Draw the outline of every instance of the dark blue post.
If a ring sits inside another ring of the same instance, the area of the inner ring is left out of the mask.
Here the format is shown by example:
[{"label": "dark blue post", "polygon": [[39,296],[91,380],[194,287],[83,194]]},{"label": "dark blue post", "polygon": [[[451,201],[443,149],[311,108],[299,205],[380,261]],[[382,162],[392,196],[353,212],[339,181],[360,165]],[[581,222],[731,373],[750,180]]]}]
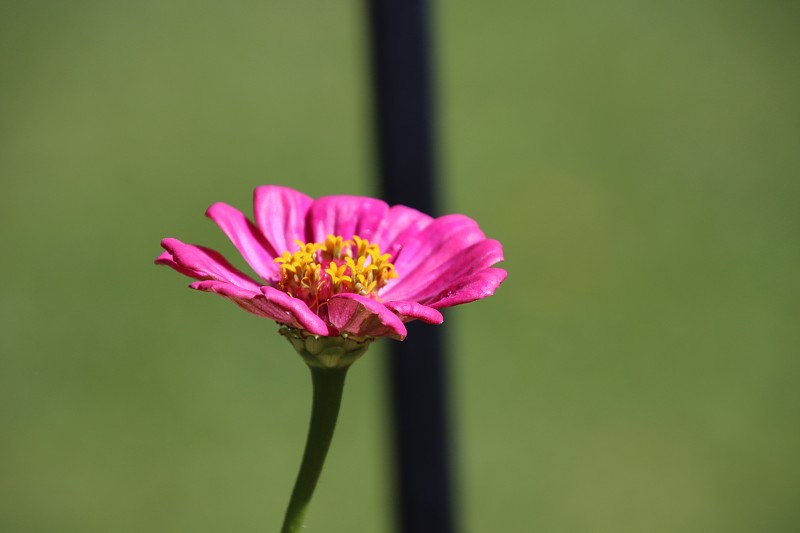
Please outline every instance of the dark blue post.
[{"label": "dark blue post", "polygon": [[[431,214],[438,213],[437,190],[435,184],[434,138],[429,21],[429,3],[425,0],[368,0],[378,157],[378,165],[384,198],[391,204],[404,204]],[[404,533],[452,533],[454,529],[448,431],[446,376],[442,328],[416,323],[408,324],[408,338],[401,343],[391,343],[389,376],[394,427],[397,531]]]}]

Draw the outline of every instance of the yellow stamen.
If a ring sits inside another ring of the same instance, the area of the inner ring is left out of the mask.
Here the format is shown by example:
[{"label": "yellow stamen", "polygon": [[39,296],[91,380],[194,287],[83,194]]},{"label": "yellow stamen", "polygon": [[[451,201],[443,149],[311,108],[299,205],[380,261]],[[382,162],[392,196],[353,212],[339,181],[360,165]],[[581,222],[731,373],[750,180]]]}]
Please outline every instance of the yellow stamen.
[{"label": "yellow stamen", "polygon": [[281,278],[278,282],[278,286],[292,296],[303,299],[315,310],[334,294],[349,292],[377,298],[378,291],[390,280],[398,276],[392,263],[390,254],[381,254],[379,246],[355,235],[352,240],[345,240],[342,236],[328,235],[323,243],[295,241],[297,248],[294,252],[285,251],[273,261],[280,264]]}]

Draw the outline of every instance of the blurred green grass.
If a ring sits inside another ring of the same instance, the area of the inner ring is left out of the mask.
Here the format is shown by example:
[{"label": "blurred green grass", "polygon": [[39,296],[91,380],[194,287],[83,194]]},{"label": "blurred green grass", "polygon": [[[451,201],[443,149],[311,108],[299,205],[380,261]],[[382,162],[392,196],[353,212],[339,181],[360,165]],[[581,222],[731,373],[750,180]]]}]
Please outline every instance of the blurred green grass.
[{"label": "blurred green grass", "polygon": [[[798,426],[798,224],[800,113],[798,8],[790,2],[620,2],[440,2],[436,11],[440,128],[447,210],[470,214],[505,245],[509,279],[492,299],[446,313],[454,351],[452,361],[462,522],[467,532],[592,531],[794,531],[800,521],[800,430]],[[0,530],[12,532],[254,531],[277,527],[299,462],[310,398],[307,373],[272,326],[222,301],[184,289],[187,280],[151,265],[161,237],[174,236],[232,253],[232,248],[201,212],[219,199],[249,210],[251,188],[260,183],[283,183],[317,196],[334,193],[374,194],[362,4],[167,2],[0,2],[0,233],[5,251],[0,270],[6,282],[0,305]],[[391,510],[381,351],[374,349],[351,373],[339,429],[309,519],[309,531],[389,531]]]}]

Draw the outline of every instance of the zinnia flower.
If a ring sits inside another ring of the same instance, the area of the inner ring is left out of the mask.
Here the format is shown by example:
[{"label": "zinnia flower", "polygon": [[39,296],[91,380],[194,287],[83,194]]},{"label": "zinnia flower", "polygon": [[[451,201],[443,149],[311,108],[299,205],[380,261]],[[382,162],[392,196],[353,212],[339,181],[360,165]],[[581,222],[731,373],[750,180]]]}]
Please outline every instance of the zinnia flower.
[{"label": "zinnia flower", "polygon": [[189,287],[225,297],[247,311],[314,336],[371,338],[384,336],[402,340],[406,335],[405,321],[418,320],[435,325],[444,321],[439,309],[477,300],[491,295],[508,273],[492,266],[504,259],[500,242],[486,238],[476,222],[464,215],[450,215],[434,218],[403,205],[389,206],[381,200],[355,196],[330,196],[315,200],[291,188],[268,185],[256,188],[254,195],[254,223],[238,210],[224,203],[215,203],[205,212],[225,233],[259,278],[255,278],[240,271],[214,250],[167,238],[160,243],[165,250],[155,261],[197,280]]}]

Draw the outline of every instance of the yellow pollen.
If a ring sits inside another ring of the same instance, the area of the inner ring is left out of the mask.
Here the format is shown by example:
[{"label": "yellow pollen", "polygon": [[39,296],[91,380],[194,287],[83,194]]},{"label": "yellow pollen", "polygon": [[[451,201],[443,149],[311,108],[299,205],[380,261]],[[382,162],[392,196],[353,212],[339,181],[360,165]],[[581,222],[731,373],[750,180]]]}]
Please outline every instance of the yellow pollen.
[{"label": "yellow pollen", "polygon": [[390,280],[398,276],[388,254],[382,254],[378,245],[356,236],[351,240],[345,240],[342,236],[328,235],[322,243],[295,241],[298,250],[292,252],[286,251],[273,261],[280,264],[280,277],[278,287],[292,296],[303,300],[315,311],[334,294],[343,293],[355,293],[377,299],[377,293]]}]

